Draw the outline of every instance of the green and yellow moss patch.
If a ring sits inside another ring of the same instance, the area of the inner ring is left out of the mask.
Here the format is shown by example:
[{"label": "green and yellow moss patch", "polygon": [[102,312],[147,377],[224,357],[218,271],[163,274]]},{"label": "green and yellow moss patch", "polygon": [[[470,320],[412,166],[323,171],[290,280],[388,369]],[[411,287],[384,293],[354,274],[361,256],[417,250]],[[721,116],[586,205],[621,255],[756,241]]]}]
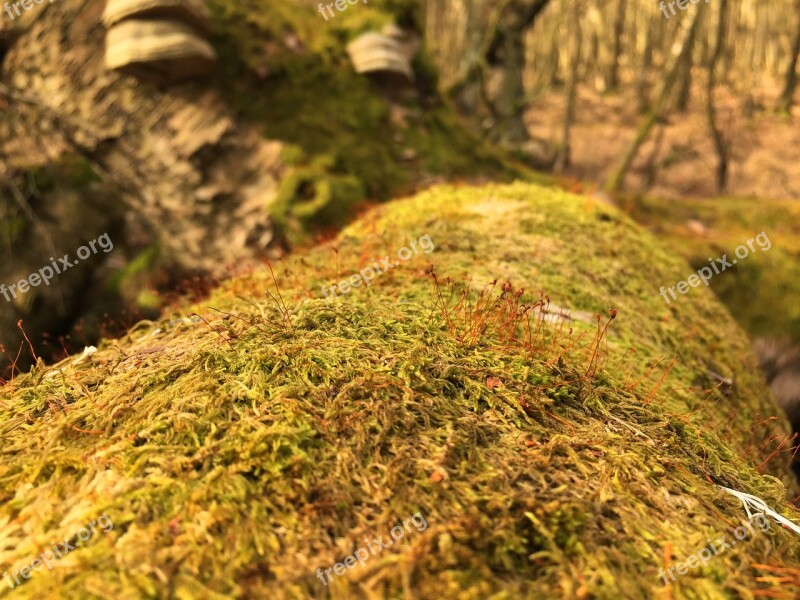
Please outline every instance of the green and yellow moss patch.
[{"label": "green and yellow moss patch", "polygon": [[[754,243],[755,251],[711,280],[710,286],[746,330],[753,336],[778,337],[787,335],[800,344],[800,232],[800,204],[796,201],[763,201],[750,199],[721,198],[706,200],[672,200],[668,202],[643,198],[630,206],[633,217],[651,228],[655,234],[696,269],[708,264],[708,259],[720,257],[727,252],[729,260],[733,258],[735,249],[764,231],[772,245],[764,250]],[[706,230],[688,226],[690,221],[700,222]]]},{"label": "green and yellow moss patch", "polygon": [[[503,181],[521,178],[541,181],[545,179],[469,133],[437,91],[436,73],[423,49],[413,63],[417,77],[414,93],[392,94],[366,76],[356,74],[346,53],[346,44],[359,34],[395,22],[412,28],[419,19],[417,2],[376,0],[351,6],[326,22],[317,11],[318,3],[251,0],[243,2],[215,0],[209,3],[214,16],[214,45],[220,57],[215,84],[243,119],[257,127],[270,139],[277,139],[300,148],[303,158],[299,166],[316,171],[314,180],[321,183],[329,176],[331,189],[350,177],[361,190],[361,201],[383,201],[428,185],[432,181],[484,178]],[[351,186],[347,193],[332,196],[326,206],[344,214],[349,206]],[[313,218],[325,220],[321,213]]]},{"label": "green and yellow moss patch", "polygon": [[307,240],[309,232],[320,231],[329,228],[340,227],[350,220],[359,205],[364,203],[365,194],[364,189],[359,179],[351,175],[335,175],[329,171],[332,159],[329,155],[316,158],[311,165],[291,166],[291,171],[281,179],[280,189],[274,201],[270,206],[270,211],[275,223],[292,244],[301,244]]},{"label": "green and yellow moss patch", "polygon": [[[47,547],[107,512],[115,529],[100,534],[12,592],[0,586],[0,597],[355,598],[749,598],[761,587],[752,564],[796,565],[800,540],[777,526],[729,549],[665,590],[658,570],[691,555],[743,522],[742,504],[717,489],[716,483],[758,495],[789,518],[784,455],[767,460],[788,428],[772,402],[742,333],[710,291],[696,289],[675,314],[658,296],[658,285],[680,279],[688,266],[619,212],[552,189],[520,184],[474,188],[444,187],[382,206],[343,231],[333,249],[325,246],[268,269],[230,280],[203,303],[185,310],[201,314],[207,323],[138,323],[124,339],[104,342],[97,353],[74,365],[39,366],[5,386],[0,404],[0,570],[17,570]],[[330,303],[323,299],[320,286],[333,284],[425,235],[437,246],[430,254],[419,253]],[[543,296],[578,314],[618,312],[599,341],[594,320],[503,329],[503,324]],[[324,587],[316,575],[419,511],[427,523]],[[710,374],[711,370],[736,382],[724,395]],[[456,308],[469,286],[471,309]],[[478,293],[496,278],[495,291]]]}]

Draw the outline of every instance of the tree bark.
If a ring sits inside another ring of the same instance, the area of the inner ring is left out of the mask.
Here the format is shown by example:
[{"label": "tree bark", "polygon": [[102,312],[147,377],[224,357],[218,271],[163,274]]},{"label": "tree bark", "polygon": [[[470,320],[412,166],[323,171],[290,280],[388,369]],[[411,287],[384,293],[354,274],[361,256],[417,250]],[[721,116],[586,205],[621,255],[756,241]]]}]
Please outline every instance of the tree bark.
[{"label": "tree bark", "polygon": [[785,77],[785,86],[778,103],[779,110],[790,113],[793,102],[793,98],[797,83],[797,70],[798,60],[800,56],[800,0],[795,2],[796,8],[795,13],[797,16],[797,24],[790,58]]},{"label": "tree bark", "polygon": [[640,126],[626,153],[605,184],[605,190],[613,194],[621,189],[624,179],[638,152],[652,128],[661,116],[665,103],[677,80],[680,66],[686,53],[690,51],[705,5],[699,2],[694,17],[684,29],[682,39],[679,45],[680,49],[664,81],[658,98]]},{"label": "tree bark", "polygon": [[489,100],[498,119],[497,125],[491,133],[491,138],[502,144],[515,147],[530,139],[523,117],[527,104],[523,79],[525,70],[525,32],[533,26],[537,16],[548,4],[550,0],[512,0],[502,10],[497,28],[494,33],[494,40],[489,48],[487,59],[491,73],[497,78],[496,92],[492,93]]},{"label": "tree bark", "polygon": [[[566,104],[560,144],[554,165],[555,171],[561,173],[570,163],[570,126],[574,116],[574,109],[576,98],[576,91],[578,75],[578,69],[581,58],[582,35],[580,29],[576,28],[571,37],[570,68],[565,94],[566,98]],[[571,17],[573,22],[578,24],[580,20],[579,0],[564,0],[572,5]]]},{"label": "tree bark", "polygon": [[[637,31],[637,48],[641,46],[641,54],[636,73],[637,106],[639,113],[644,114],[649,108],[650,103],[648,74],[652,65],[653,45],[653,29],[651,23],[645,19],[643,24],[641,15],[637,23],[639,29],[644,28],[644,32]],[[639,44],[640,38],[644,40]]]},{"label": "tree bark", "polygon": [[[453,20],[440,19],[435,28],[430,26],[426,35],[434,48],[434,54],[442,65],[454,60],[459,62],[468,57],[461,70],[461,75],[450,84],[448,91],[462,111],[466,112],[483,125],[491,140],[515,147],[528,140],[529,136],[523,120],[524,110],[527,104],[523,80],[525,68],[525,34],[533,25],[538,15],[549,4],[549,0],[505,0],[496,6],[488,0],[476,0],[468,4],[467,17],[460,23],[473,32],[477,20],[482,25],[477,29],[483,33],[480,39],[469,35],[465,36],[457,47],[444,50],[436,40],[443,28],[453,27]],[[439,11],[438,0],[429,0],[428,13]]]},{"label": "tree bark", "polygon": [[716,118],[713,92],[716,80],[715,75],[717,64],[724,45],[725,23],[727,12],[727,0],[720,0],[718,20],[713,51],[709,61],[706,95],[706,111],[708,122],[718,159],[716,174],[716,184],[718,192],[722,192],[726,189],[728,159],[727,145],[716,125]]},{"label": "tree bark", "polygon": [[2,82],[11,117],[0,122],[0,177],[37,166],[67,150],[83,156],[118,189],[120,198],[132,209],[144,217],[157,236],[166,254],[180,267],[220,274],[227,263],[262,257],[276,240],[266,208],[275,196],[282,169],[279,157],[282,144],[263,140],[254,132],[241,126],[218,92],[202,82],[163,87],[108,71],[104,64],[103,0],[78,0],[37,5],[34,17],[5,57]]},{"label": "tree bark", "polygon": [[618,8],[614,23],[613,32],[613,38],[612,55],[609,70],[607,89],[615,92],[619,84],[619,71],[620,59],[622,55],[622,42],[627,4],[627,0],[619,0]]},{"label": "tree bark", "polygon": [[675,104],[676,110],[681,113],[685,113],[687,109],[691,94],[692,74],[692,68],[693,62],[692,58],[694,43],[689,51],[683,54],[683,58],[680,64],[680,70],[678,78],[679,84],[676,95]]}]

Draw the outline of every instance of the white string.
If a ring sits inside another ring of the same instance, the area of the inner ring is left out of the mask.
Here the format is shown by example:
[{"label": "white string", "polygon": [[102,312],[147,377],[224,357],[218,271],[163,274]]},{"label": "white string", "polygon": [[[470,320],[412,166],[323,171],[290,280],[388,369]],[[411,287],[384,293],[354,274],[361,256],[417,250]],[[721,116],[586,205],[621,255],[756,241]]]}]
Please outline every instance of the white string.
[{"label": "white string", "polygon": [[739,498],[747,512],[748,518],[752,520],[753,516],[750,511],[750,507],[762,514],[768,514],[776,521],[791,529],[796,533],[800,534],[800,526],[787,519],[773,510],[761,499],[752,495],[734,490],[723,486],[716,486],[721,489]]}]

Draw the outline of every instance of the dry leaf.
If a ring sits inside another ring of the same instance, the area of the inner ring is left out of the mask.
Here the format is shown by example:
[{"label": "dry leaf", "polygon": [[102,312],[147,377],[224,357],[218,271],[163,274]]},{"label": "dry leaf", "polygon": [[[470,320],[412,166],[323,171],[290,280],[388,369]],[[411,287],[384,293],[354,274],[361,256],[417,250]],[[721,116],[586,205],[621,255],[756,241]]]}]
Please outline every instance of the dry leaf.
[{"label": "dry leaf", "polygon": [[434,471],[430,476],[430,480],[435,483],[438,483],[448,479],[449,478],[448,474],[445,469],[441,467],[437,467]]}]

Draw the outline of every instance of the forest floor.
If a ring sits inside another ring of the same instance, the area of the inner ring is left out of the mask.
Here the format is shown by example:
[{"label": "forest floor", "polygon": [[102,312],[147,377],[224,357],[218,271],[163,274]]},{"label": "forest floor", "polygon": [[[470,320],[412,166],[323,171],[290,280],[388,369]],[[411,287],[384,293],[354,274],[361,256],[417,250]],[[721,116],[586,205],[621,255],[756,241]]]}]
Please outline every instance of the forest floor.
[{"label": "forest floor", "polygon": [[[765,82],[755,90],[750,99],[732,94],[730,89],[721,86],[715,91],[718,125],[732,148],[729,168],[728,195],[769,199],[800,199],[800,106],[794,106],[793,120],[772,110],[780,93],[779,83]],[[702,81],[696,79],[687,111],[682,114],[672,109],[665,113],[664,121],[655,127],[642,147],[625,183],[626,190],[663,198],[713,197],[717,195],[714,173],[717,161],[704,110],[704,94],[701,88]],[[601,94],[587,84],[578,87],[574,121],[571,132],[571,165],[564,174],[582,181],[603,184],[626,150],[642,120],[638,112],[635,88],[630,84],[617,94]],[[564,91],[555,89],[533,98],[526,120],[532,136],[554,142],[560,139],[565,103]]]}]

